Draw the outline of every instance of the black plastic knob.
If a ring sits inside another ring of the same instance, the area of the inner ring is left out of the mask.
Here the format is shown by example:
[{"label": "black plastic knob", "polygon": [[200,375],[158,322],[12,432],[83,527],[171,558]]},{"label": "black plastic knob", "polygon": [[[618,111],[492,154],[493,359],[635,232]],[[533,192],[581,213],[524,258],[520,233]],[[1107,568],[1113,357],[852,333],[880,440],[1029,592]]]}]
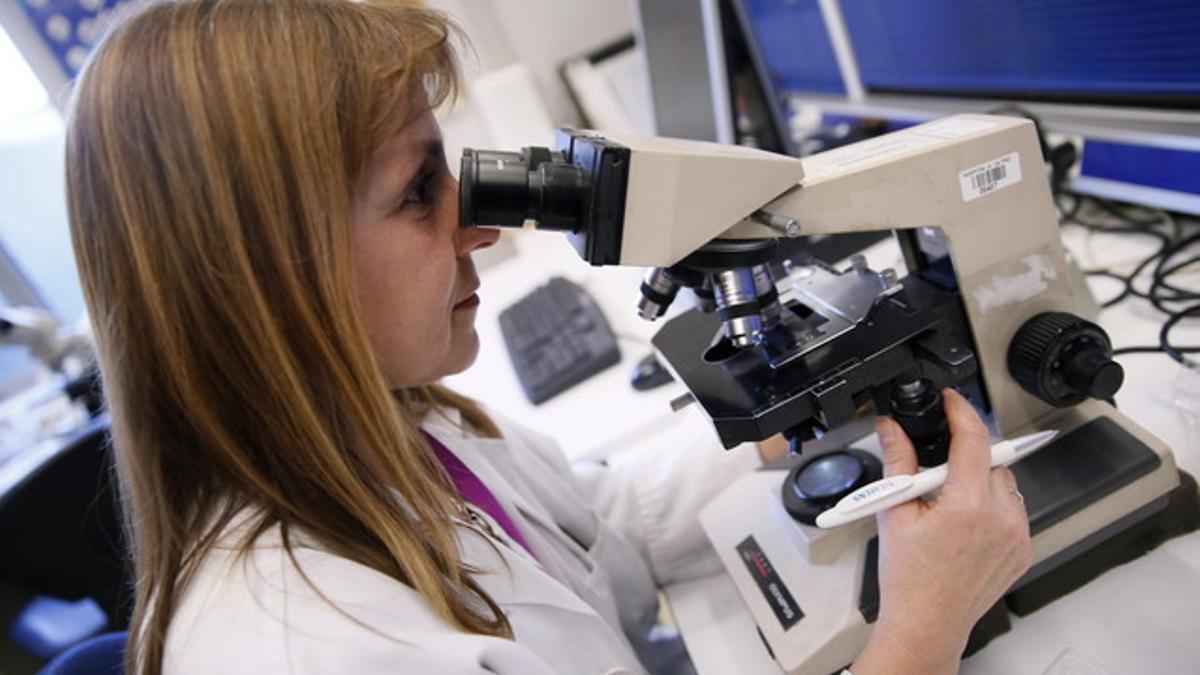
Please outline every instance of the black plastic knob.
[{"label": "black plastic knob", "polygon": [[1090,397],[1103,400],[1111,399],[1123,383],[1123,368],[1112,359],[1111,343],[1105,331],[1097,325],[1069,313],[1047,312],[1035,316],[1022,325],[1010,344],[1008,355],[1008,366],[1011,374],[1024,390],[1053,406],[1064,407],[1075,405]]},{"label": "black plastic knob", "polygon": [[950,432],[940,392],[929,379],[922,378],[897,384],[891,389],[890,402],[893,419],[902,427],[912,442],[917,454],[919,465],[925,467],[935,466],[947,462],[950,439]]}]

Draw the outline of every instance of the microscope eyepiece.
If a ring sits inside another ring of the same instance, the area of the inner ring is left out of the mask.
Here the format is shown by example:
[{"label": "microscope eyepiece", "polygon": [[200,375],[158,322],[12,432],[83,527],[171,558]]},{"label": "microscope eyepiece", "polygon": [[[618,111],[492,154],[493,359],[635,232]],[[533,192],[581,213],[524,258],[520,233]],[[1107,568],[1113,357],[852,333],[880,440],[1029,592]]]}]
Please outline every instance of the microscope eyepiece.
[{"label": "microscope eyepiece", "polygon": [[519,153],[475,150],[468,148],[463,151],[460,172],[460,226],[468,227],[483,223],[490,225],[520,227],[525,218],[526,173]]},{"label": "microscope eyepiece", "polygon": [[592,132],[563,129],[557,133],[554,150],[544,147],[527,147],[518,152],[464,149],[461,161],[459,197],[460,227],[485,226],[521,227],[529,220],[538,229],[564,232],[581,257],[592,265],[618,264],[621,260],[626,194],[631,156],[630,149]]},{"label": "microscope eyepiece", "polygon": [[460,226],[467,227],[477,225],[521,227],[526,220],[535,220],[539,229],[574,231],[578,228],[588,194],[588,174],[584,169],[569,162],[562,154],[543,147],[528,147],[519,152],[511,152],[465,149],[462,158],[460,177]]}]

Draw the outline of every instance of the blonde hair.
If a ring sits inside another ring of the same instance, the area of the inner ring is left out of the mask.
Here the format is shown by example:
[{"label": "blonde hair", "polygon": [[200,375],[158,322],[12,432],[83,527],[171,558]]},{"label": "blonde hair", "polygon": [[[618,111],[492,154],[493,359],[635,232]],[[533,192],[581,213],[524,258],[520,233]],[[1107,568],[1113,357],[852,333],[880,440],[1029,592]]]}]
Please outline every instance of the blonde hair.
[{"label": "blonde hair", "polygon": [[156,3],[118,27],[97,47],[74,89],[67,141],[67,190],[73,245],[97,342],[113,427],[117,466],[132,539],[137,586],[127,671],[150,674],[161,669],[166,631],[175,605],[202,557],[235,514],[249,508],[255,515],[243,551],[267,528],[301,529],[329,550],[412,585],[444,620],[463,631],[511,637],[510,624],[463,563],[454,538],[452,488],[417,428],[421,410],[454,406],[480,433],[498,436],[498,430],[472,402],[438,386],[389,393],[359,318],[349,256],[349,195],[374,149],[424,111],[454,95],[458,75],[451,41],[457,30],[440,14],[398,2],[318,0],[192,0]]}]

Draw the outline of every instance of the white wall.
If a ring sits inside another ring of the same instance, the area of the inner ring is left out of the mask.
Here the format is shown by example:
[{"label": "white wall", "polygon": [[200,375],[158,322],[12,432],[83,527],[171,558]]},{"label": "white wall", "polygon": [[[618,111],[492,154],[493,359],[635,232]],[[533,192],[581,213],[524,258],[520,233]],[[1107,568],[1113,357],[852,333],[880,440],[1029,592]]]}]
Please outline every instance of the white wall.
[{"label": "white wall", "polygon": [[632,9],[630,0],[427,0],[428,5],[446,12],[460,21],[476,49],[480,65],[485,72],[519,61],[527,66],[542,97],[552,122],[557,125],[578,123],[579,118],[559,75],[559,67],[567,59],[585,54],[633,33]]},{"label": "white wall", "polygon": [[426,5],[447,13],[461,24],[475,52],[462,55],[468,84],[463,106],[442,118],[449,163],[456,170],[462,147],[514,149],[523,145],[551,145],[554,127],[578,125],[581,119],[558,72],[563,62],[607,45],[634,32],[631,0],[427,0]]}]

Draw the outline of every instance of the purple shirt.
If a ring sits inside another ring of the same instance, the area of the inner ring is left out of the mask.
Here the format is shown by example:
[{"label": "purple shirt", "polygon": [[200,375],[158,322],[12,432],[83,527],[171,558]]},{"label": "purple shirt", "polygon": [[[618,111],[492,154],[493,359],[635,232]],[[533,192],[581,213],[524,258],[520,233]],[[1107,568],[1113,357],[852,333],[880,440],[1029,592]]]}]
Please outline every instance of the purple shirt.
[{"label": "purple shirt", "polygon": [[532,549],[515,524],[505,511],[493,494],[469,468],[443,444],[426,431],[422,430],[439,460],[447,472],[461,498],[488,513],[505,531],[508,535],[533,556]]}]

